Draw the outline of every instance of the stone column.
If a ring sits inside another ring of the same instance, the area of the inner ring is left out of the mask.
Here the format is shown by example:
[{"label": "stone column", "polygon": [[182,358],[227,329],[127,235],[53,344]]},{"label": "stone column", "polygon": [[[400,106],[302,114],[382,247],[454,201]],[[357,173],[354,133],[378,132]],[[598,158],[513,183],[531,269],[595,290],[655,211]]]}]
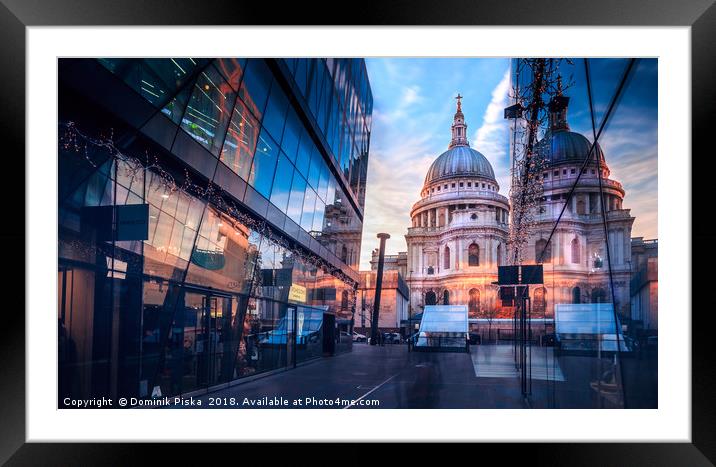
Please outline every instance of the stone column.
[{"label": "stone column", "polygon": [[416,245],[416,247],[418,255],[418,272],[421,276],[424,274],[423,259],[422,244]]},{"label": "stone column", "polygon": [[461,239],[456,237],[455,242],[455,252],[456,258],[455,265],[455,269],[458,270],[462,268]]}]

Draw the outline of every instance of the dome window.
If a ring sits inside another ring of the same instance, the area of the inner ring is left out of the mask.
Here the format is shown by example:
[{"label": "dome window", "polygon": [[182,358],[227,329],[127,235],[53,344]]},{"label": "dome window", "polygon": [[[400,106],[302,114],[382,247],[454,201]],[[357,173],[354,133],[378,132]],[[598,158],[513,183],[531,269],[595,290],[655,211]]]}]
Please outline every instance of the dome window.
[{"label": "dome window", "polygon": [[[578,264],[581,262],[580,257],[580,243],[578,239],[574,238],[571,243],[571,259],[573,264]],[[574,303],[578,303],[580,302],[576,302]]]},{"label": "dome window", "polygon": [[553,174],[555,176],[559,176],[559,171],[557,170],[555,170]]},{"label": "dome window", "polygon": [[544,239],[539,239],[535,244],[535,261],[537,264],[546,263],[551,263],[552,254],[551,249],[551,245]]},{"label": "dome window", "polygon": [[469,187],[473,186],[472,185],[471,182],[468,182],[467,185]]},{"label": "dome window", "polygon": [[573,174],[577,173],[576,172],[576,169],[572,168],[570,173]]},{"label": "dome window", "polygon": [[477,216],[478,218],[477,214],[473,213],[471,216],[472,221],[473,220],[477,220]]},{"label": "dome window", "polygon": [[461,188],[464,187],[464,183],[462,182],[460,182],[459,185]]},{"label": "dome window", "polygon": [[469,246],[468,251],[468,265],[471,266],[479,266],[479,247],[477,244],[473,243]]}]

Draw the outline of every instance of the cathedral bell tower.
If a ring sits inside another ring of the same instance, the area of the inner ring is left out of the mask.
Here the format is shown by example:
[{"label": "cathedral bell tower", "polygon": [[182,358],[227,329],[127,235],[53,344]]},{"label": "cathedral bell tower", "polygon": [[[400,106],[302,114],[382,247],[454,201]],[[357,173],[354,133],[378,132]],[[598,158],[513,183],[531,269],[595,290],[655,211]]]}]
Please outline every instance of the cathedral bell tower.
[{"label": "cathedral bell tower", "polygon": [[567,112],[569,101],[569,97],[563,95],[562,82],[561,75],[557,77],[557,93],[553,96],[548,105],[549,111],[549,129],[553,131],[560,130],[570,130],[569,126],[567,122]]},{"label": "cathedral bell tower", "polygon": [[451,128],[452,134],[452,138],[448,149],[459,146],[469,146],[469,143],[467,139],[467,128],[461,108],[461,101],[462,97],[459,93],[456,97],[457,103],[457,110],[454,116],[454,121]]}]

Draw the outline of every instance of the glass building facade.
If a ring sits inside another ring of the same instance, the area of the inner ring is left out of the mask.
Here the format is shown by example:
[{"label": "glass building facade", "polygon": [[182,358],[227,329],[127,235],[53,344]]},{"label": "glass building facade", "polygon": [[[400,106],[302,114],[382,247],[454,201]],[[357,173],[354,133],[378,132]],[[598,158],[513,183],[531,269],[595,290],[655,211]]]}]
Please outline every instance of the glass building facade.
[{"label": "glass building facade", "polygon": [[294,366],[306,360],[350,349],[361,240],[372,108],[371,91],[363,59],[310,59],[206,58],[114,59],[59,59],[59,180],[58,271],[59,397],[144,397],[188,394],[220,387],[253,375]]}]

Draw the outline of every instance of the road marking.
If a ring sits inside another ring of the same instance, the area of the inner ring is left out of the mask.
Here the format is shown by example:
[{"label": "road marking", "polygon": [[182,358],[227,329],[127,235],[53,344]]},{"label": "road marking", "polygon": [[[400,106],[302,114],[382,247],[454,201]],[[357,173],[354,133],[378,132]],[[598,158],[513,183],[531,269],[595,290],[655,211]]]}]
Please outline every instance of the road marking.
[{"label": "road marking", "polygon": [[357,402],[361,400],[370,394],[375,391],[388,382],[392,379],[396,377],[399,373],[397,373],[392,376],[384,381],[374,388],[367,392],[357,399],[353,400],[349,406],[343,407],[343,409],[347,409],[353,406]]}]

